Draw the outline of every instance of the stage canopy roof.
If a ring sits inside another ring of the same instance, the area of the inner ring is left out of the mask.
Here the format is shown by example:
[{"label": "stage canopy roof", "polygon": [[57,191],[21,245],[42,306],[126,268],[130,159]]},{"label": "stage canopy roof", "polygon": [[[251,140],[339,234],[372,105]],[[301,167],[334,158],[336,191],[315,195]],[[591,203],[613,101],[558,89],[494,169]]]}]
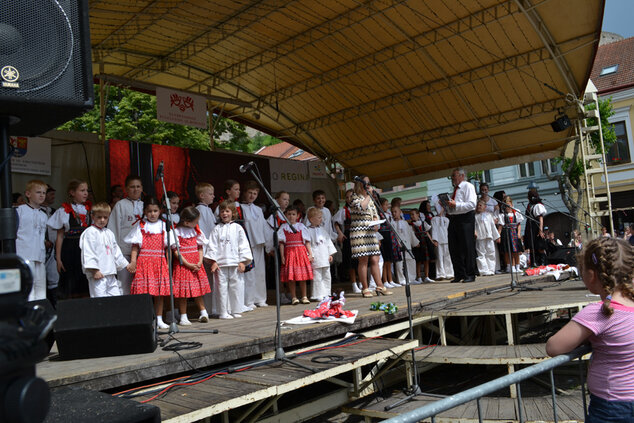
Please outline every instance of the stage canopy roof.
[{"label": "stage canopy roof", "polygon": [[600,36],[604,2],[598,0],[246,0],[90,0],[90,20],[94,74],[114,83],[150,91],[158,85],[205,95],[216,112],[245,123],[359,173],[369,174],[375,183],[420,180],[454,167],[478,164],[490,167],[515,157],[533,155],[562,147],[571,132],[554,133],[550,126],[560,108],[566,107],[566,93],[580,97],[588,78]]}]

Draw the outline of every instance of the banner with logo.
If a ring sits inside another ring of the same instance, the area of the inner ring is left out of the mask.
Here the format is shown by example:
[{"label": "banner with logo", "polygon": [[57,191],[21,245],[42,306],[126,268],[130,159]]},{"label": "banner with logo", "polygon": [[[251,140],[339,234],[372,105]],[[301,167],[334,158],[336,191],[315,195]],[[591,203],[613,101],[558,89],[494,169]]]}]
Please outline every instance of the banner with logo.
[{"label": "banner with logo", "polygon": [[311,192],[311,185],[307,162],[301,161],[278,159],[271,158],[269,161],[270,170],[271,190],[274,193],[280,191],[286,191],[296,193],[307,192]]},{"label": "banner with logo", "polygon": [[15,149],[11,158],[11,172],[45,175],[51,175],[51,140],[47,138],[33,137],[10,137],[10,145]]},{"label": "banner with logo", "polygon": [[307,161],[310,173],[310,177],[314,179],[324,179],[328,177],[328,175],[324,161],[318,160],[313,160],[308,162]]},{"label": "banner with logo", "polygon": [[164,88],[156,88],[157,110],[157,119],[166,122],[197,127],[207,129],[207,114],[206,101],[204,97],[185,92]]}]

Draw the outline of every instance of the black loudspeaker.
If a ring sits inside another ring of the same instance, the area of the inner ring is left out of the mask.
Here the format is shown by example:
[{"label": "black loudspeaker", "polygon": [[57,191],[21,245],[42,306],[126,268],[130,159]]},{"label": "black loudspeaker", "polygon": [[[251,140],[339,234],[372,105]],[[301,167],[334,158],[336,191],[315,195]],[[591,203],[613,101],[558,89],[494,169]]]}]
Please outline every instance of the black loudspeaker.
[{"label": "black loudspeaker", "polygon": [[559,132],[563,131],[568,128],[572,125],[570,120],[568,116],[564,114],[557,117],[556,118],[551,124],[551,126],[554,132]]},{"label": "black loudspeaker", "polygon": [[57,310],[58,314],[58,319],[55,326],[55,337],[59,353],[61,359],[89,358],[154,352],[157,345],[156,322],[152,298],[149,294],[79,299],[59,301]]},{"label": "black loudspeaker", "polygon": [[89,28],[88,0],[1,0],[0,5],[0,116],[11,116],[10,135],[39,135],[83,113],[93,107],[94,99]]}]

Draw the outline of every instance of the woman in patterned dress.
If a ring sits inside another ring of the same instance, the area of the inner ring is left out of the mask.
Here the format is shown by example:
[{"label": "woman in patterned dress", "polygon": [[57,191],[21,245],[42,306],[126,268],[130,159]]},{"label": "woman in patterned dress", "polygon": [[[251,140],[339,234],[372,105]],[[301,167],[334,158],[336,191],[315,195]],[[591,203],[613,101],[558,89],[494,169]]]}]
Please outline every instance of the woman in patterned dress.
[{"label": "woman in patterned dress", "polygon": [[368,263],[374,280],[377,285],[376,291],[377,295],[391,295],[392,293],[385,288],[381,281],[381,273],[379,267],[380,248],[376,233],[379,227],[378,225],[371,225],[373,221],[379,220],[379,216],[376,208],[371,198],[373,190],[368,177],[364,176],[361,181],[355,181],[354,190],[350,207],[351,213],[350,238],[352,257],[359,259],[358,272],[358,277],[363,287],[362,293],[363,297],[373,297],[372,291],[368,287]]}]

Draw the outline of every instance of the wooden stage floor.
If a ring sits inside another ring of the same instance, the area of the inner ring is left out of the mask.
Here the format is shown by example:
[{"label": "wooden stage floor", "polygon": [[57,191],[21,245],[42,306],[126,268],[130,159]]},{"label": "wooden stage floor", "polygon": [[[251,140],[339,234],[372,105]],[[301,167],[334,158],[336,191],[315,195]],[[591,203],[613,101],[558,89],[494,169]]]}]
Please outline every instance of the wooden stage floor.
[{"label": "wooden stage floor", "polygon": [[[187,372],[193,368],[206,368],[219,366],[228,363],[271,357],[274,351],[275,323],[276,307],[270,306],[245,313],[241,319],[225,320],[211,319],[208,324],[196,323],[186,329],[219,329],[219,334],[176,334],[179,341],[197,341],[203,344],[198,350],[183,350],[178,354],[158,348],[154,353],[101,358],[64,361],[58,359],[55,348],[47,359],[37,365],[37,374],[48,382],[50,387],[73,386],[96,390],[109,390]],[[354,324],[327,323],[293,326],[282,326],[283,348],[288,352],[312,345],[342,338],[348,332],[366,333],[375,329],[407,321],[405,288],[393,288],[394,295],[363,299],[360,294],[348,294],[345,309],[360,311]],[[478,278],[475,282],[466,284],[444,281],[412,286],[412,299],[415,313],[422,315],[423,308],[441,310],[461,299],[477,297],[486,301],[485,291],[509,286],[510,276],[505,274]],[[285,320],[301,315],[304,309],[314,308],[316,303],[295,306],[287,305],[281,307],[281,317]],[[396,314],[388,315],[381,311],[370,311],[369,306],[374,301],[392,302],[400,307]],[[519,283],[553,283],[568,284],[569,282],[553,282],[552,277],[538,276],[533,277],[522,276]],[[575,297],[574,301],[593,300],[586,297],[587,292],[574,283],[574,290],[571,283],[570,298]],[[535,299],[530,299],[534,292],[517,292],[512,301],[535,304]],[[349,289],[349,284],[336,284],[343,289]]]}]

